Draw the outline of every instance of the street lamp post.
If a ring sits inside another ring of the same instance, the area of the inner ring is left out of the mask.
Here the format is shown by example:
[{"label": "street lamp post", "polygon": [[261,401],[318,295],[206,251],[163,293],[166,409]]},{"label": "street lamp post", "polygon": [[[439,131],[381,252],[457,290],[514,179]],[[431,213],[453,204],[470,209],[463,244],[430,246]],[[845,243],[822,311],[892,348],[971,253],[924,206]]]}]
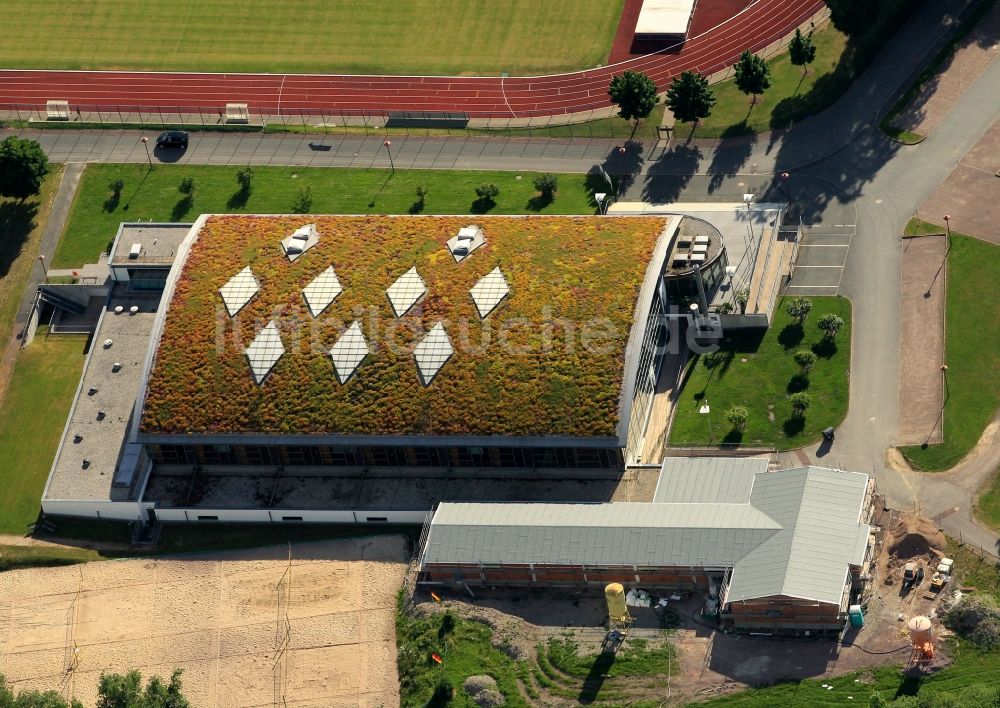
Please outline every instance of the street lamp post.
[{"label": "street lamp post", "polygon": [[141,139],[141,141],[144,146],[147,156],[147,160],[151,169],[152,166],[151,157],[148,146],[148,138],[144,136]]},{"label": "street lamp post", "polygon": [[608,193],[595,193],[594,197],[596,202],[597,202],[599,213],[603,215],[607,213],[607,207]]},{"label": "street lamp post", "polygon": [[390,148],[391,144],[390,140],[385,140],[383,144],[387,151],[387,154],[390,162],[391,172],[394,173],[394,164]]},{"label": "street lamp post", "polygon": [[946,215],[943,216],[946,226],[947,235],[949,242],[951,237],[950,222],[950,215]]},{"label": "street lamp post", "polygon": [[38,255],[38,261],[40,262],[43,274],[44,283],[48,284],[48,280],[47,271],[45,263],[45,258],[44,254]]},{"label": "street lamp post", "polygon": [[780,183],[781,190],[784,195],[790,204],[793,201],[787,189],[787,186],[790,175],[789,172],[782,172],[780,176],[781,181]]}]

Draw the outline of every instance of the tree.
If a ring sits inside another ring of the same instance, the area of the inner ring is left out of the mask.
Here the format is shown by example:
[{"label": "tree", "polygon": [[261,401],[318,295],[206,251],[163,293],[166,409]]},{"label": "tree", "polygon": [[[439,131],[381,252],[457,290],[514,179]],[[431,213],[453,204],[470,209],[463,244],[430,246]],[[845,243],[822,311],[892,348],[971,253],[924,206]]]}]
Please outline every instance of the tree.
[{"label": "tree", "polygon": [[794,416],[801,418],[805,416],[805,412],[809,407],[811,403],[811,397],[806,392],[798,392],[790,395],[790,400]]},{"label": "tree", "polygon": [[191,177],[184,177],[179,185],[179,191],[186,196],[193,197],[195,192],[195,180]]},{"label": "tree", "polygon": [[699,73],[690,71],[685,71],[672,81],[666,95],[666,104],[676,119],[685,122],[693,122],[697,124],[700,120],[709,117],[716,102],[716,98],[708,83],[707,79]]},{"label": "tree", "polygon": [[879,692],[875,690],[870,698],[869,704],[870,708],[889,708],[889,705],[885,698],[883,698]]},{"label": "tree", "polygon": [[554,199],[554,195],[558,188],[558,181],[556,176],[550,173],[546,173],[536,177],[533,182],[535,188],[546,202],[550,202]]},{"label": "tree", "polygon": [[304,185],[299,187],[298,193],[293,208],[293,213],[305,214],[310,211],[312,204],[312,193],[311,186],[307,185]]},{"label": "tree", "polygon": [[811,351],[807,350],[797,350],[793,357],[796,363],[800,366],[802,373],[807,374],[810,372],[817,360],[817,355]]},{"label": "tree", "polygon": [[608,92],[613,103],[619,107],[619,116],[626,120],[634,120],[636,128],[640,120],[647,117],[658,103],[657,89],[654,81],[648,76],[640,72],[626,70],[620,75],[613,77]]},{"label": "tree", "polygon": [[0,708],[83,708],[83,704],[74,699],[68,702],[63,698],[61,694],[54,690],[43,692],[33,690],[20,692],[15,696],[8,686],[4,676],[0,674]]},{"label": "tree", "polygon": [[252,185],[254,174],[252,169],[250,166],[246,166],[239,169],[236,174],[236,178],[240,186],[241,191],[249,195],[252,190]]},{"label": "tree", "polygon": [[123,190],[125,184],[123,178],[118,178],[111,181],[108,186],[111,192],[114,199],[120,199],[121,193]]},{"label": "tree", "polygon": [[126,674],[102,674],[99,682],[97,708],[189,708],[190,704],[181,692],[182,684],[180,678],[182,670],[176,669],[167,685],[157,676],[151,677],[143,690],[141,672],[134,670]]},{"label": "tree", "polygon": [[835,27],[846,35],[853,37],[863,34],[876,22],[880,13],[886,10],[882,3],[872,2],[868,0],[825,0],[831,14],[831,20]]},{"label": "tree", "polygon": [[487,205],[495,205],[495,199],[500,193],[500,188],[496,185],[492,183],[480,184],[475,188],[475,192],[478,198],[478,200]]},{"label": "tree", "polygon": [[735,83],[738,89],[745,94],[754,96],[752,103],[756,103],[756,97],[771,87],[770,69],[767,63],[760,57],[746,50],[741,55],[735,66]]},{"label": "tree", "polygon": [[845,324],[844,320],[836,314],[829,313],[820,317],[817,323],[819,329],[823,332],[825,336],[831,339],[835,339],[836,335]]},{"label": "tree", "polygon": [[0,195],[23,200],[39,192],[44,178],[49,173],[49,163],[46,155],[37,141],[29,139],[22,139],[15,136],[9,136],[0,143]]},{"label": "tree", "polygon": [[747,429],[749,417],[748,411],[745,407],[733,405],[726,413],[726,418],[734,430],[741,433]]},{"label": "tree", "polygon": [[739,308],[741,314],[745,314],[747,305],[749,301],[749,289],[741,289],[734,294],[734,300]]},{"label": "tree", "polygon": [[788,46],[791,63],[794,65],[803,67],[803,76],[808,72],[807,65],[814,61],[816,54],[816,48],[813,42],[811,33],[804,36],[798,28]]},{"label": "tree", "polygon": [[812,308],[812,302],[809,298],[803,297],[795,297],[786,304],[786,313],[800,324],[804,322]]}]

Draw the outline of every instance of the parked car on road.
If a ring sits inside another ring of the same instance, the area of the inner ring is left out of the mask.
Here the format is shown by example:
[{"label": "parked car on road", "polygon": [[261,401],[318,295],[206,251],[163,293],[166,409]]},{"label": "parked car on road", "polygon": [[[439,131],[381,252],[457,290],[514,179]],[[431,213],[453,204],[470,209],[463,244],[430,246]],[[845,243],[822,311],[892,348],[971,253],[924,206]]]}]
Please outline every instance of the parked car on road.
[{"label": "parked car on road", "polygon": [[188,147],[189,135],[186,131],[165,131],[158,136],[156,140],[156,148],[178,148],[185,149]]}]

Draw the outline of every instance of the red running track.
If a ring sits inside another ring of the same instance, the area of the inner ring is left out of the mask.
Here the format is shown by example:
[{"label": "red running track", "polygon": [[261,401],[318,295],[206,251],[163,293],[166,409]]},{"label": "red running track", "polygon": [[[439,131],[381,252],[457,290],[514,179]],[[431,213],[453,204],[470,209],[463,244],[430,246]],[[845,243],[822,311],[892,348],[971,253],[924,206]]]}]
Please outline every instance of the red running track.
[{"label": "red running track", "polygon": [[672,77],[685,70],[697,70],[706,76],[730,66],[743,50],[758,51],[787,34],[823,8],[823,0],[757,0],[739,14],[676,47],[609,66],[572,73],[532,77],[456,77],[234,74],[13,70],[0,70],[0,103],[42,108],[49,99],[68,100],[72,108],[113,110],[117,105],[160,109],[166,112],[218,112],[227,103],[248,103],[252,114],[315,113],[371,114],[392,111],[441,111],[465,113],[471,117],[536,117],[580,112],[609,106],[607,89],[611,76],[629,68],[648,73],[662,90]]}]

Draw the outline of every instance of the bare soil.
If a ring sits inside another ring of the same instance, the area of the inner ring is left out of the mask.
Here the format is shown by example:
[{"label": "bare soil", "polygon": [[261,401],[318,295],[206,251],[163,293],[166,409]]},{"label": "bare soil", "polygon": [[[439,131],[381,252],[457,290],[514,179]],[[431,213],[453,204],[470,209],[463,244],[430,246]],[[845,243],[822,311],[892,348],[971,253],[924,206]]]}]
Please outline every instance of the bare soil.
[{"label": "bare soil", "polygon": [[182,669],[184,689],[193,706],[218,707],[270,706],[283,697],[287,706],[386,706],[399,705],[394,619],[396,591],[402,586],[408,549],[402,536],[316,542],[293,546],[291,565],[285,546],[153,559],[96,562],[66,567],[16,570],[0,574],[0,671],[16,689],[55,689],[93,706],[100,673],[139,669],[145,675],[169,676],[176,667]]}]

